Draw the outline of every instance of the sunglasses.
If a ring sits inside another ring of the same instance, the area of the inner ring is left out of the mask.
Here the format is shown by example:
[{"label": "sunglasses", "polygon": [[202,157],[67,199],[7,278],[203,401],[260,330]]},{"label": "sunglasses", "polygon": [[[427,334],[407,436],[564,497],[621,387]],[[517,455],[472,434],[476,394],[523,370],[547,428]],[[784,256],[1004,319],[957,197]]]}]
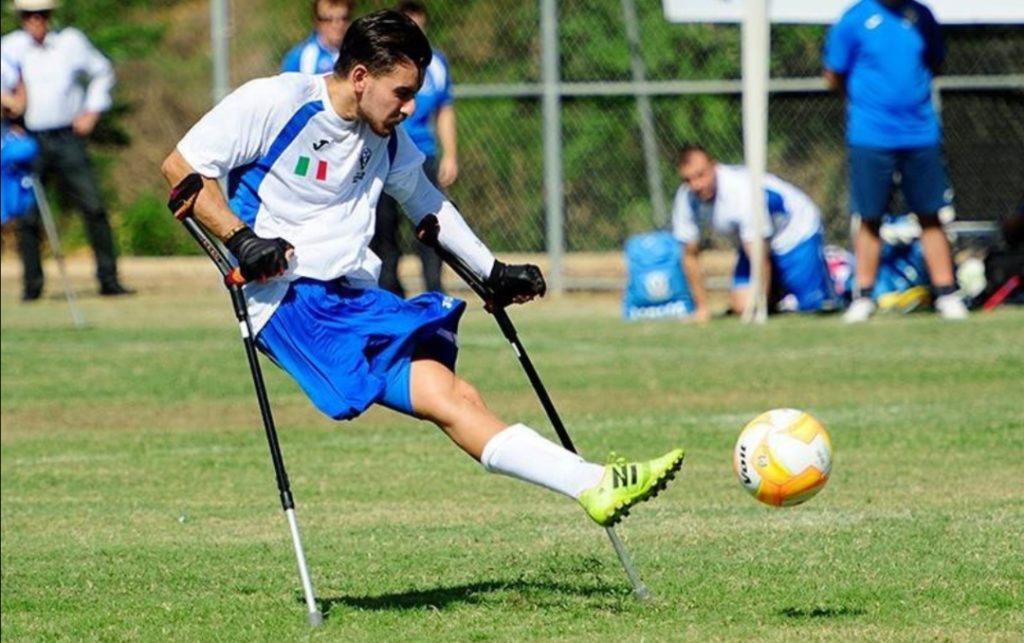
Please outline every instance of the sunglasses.
[{"label": "sunglasses", "polygon": [[33,10],[28,11],[23,11],[19,12],[21,19],[26,20],[37,17],[42,19],[47,20],[51,17],[52,10]]},{"label": "sunglasses", "polygon": [[329,16],[317,15],[316,18],[317,21],[323,23],[336,23],[349,22],[351,18],[347,15],[341,16],[337,15],[333,16]]}]

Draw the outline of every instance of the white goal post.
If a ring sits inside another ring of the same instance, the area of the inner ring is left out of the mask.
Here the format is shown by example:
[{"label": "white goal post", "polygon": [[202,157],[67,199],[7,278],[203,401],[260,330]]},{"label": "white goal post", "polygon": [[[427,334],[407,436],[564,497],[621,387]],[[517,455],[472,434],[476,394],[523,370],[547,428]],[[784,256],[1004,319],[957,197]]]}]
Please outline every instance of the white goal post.
[{"label": "white goal post", "polygon": [[765,285],[766,277],[764,270],[766,249],[764,239],[768,213],[764,194],[764,176],[766,171],[768,106],[767,86],[769,74],[770,44],[770,26],[767,6],[770,0],[745,0],[742,27],[742,104],[743,146],[746,165],[750,173],[751,181],[752,227],[753,241],[750,245],[751,280],[747,300],[742,316],[744,322],[763,323],[767,322],[768,304]]}]

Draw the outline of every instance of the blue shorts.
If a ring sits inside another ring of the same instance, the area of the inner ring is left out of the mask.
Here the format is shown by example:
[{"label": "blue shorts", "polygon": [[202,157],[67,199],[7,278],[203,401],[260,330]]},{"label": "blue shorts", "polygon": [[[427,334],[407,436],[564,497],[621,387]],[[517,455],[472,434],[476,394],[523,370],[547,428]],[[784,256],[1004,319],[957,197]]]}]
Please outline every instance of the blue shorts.
[{"label": "blue shorts", "polygon": [[340,283],[301,279],[292,283],[287,294],[257,338],[257,346],[279,366],[293,377],[319,410],[337,420],[355,418],[375,402],[409,415],[413,412],[409,389],[409,371],[412,358],[424,355],[435,359],[454,370],[457,353],[456,334],[459,321],[465,309],[465,302],[435,292],[425,293],[407,300],[381,289],[354,289]]},{"label": "blue shorts", "polygon": [[900,174],[900,187],[909,210],[917,214],[926,215],[934,214],[952,201],[947,193],[949,185],[940,145],[914,148],[890,149],[859,146],[849,146],[850,212],[869,220],[879,220],[889,209],[895,171]]},{"label": "blue shorts", "polygon": [[[779,293],[780,298],[787,295],[795,297],[798,311],[819,311],[827,304],[834,306],[837,302],[824,254],[822,234],[818,233],[806,239],[784,254],[772,252],[771,261],[773,290]],[[740,249],[733,277],[733,287],[749,286],[750,281],[750,262],[745,252]]]}]

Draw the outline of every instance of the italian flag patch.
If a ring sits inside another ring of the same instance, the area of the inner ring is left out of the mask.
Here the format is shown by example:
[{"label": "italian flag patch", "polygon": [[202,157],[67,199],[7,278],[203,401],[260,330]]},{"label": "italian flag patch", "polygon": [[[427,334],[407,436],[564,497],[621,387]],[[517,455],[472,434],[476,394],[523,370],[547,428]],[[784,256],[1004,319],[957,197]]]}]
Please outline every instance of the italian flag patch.
[{"label": "italian flag patch", "polygon": [[[311,163],[311,159],[306,156],[300,156],[294,170],[294,174],[305,177],[309,172]],[[314,176],[316,180],[322,181],[326,180],[328,165],[326,161],[321,160],[317,160]]]}]

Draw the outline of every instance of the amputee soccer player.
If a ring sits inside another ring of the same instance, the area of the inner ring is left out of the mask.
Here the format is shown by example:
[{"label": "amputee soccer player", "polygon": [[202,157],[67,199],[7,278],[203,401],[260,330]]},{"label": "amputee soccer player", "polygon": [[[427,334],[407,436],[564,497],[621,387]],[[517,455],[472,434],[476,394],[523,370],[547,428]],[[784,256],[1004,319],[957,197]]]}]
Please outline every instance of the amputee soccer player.
[{"label": "amputee soccer player", "polygon": [[[658,493],[683,464],[681,448],[646,462],[593,465],[522,424],[503,421],[488,408],[474,386],[454,374],[457,326],[466,303],[439,293],[426,293],[404,300],[376,286],[381,261],[367,248],[374,229],[374,213],[382,191],[396,198],[415,225],[431,213],[440,221],[440,244],[471,267],[501,297],[521,304],[545,293],[545,281],[536,265],[505,265],[475,236],[455,207],[428,181],[421,168],[423,156],[398,124],[414,110],[414,98],[432,54],[427,38],[412,20],[394,11],[376,11],[354,22],[347,31],[333,73],[319,76],[291,73],[250,81],[222,100],[194,125],[164,162],[162,169],[171,186],[196,171],[206,183],[194,209],[197,219],[235,255],[247,283],[245,293],[259,348],[295,379],[320,411],[337,420],[354,418],[375,403],[435,424],[487,470],[527,481],[576,499],[596,522],[606,526],[616,523],[633,505]],[[228,201],[215,181],[227,177]]]}]

